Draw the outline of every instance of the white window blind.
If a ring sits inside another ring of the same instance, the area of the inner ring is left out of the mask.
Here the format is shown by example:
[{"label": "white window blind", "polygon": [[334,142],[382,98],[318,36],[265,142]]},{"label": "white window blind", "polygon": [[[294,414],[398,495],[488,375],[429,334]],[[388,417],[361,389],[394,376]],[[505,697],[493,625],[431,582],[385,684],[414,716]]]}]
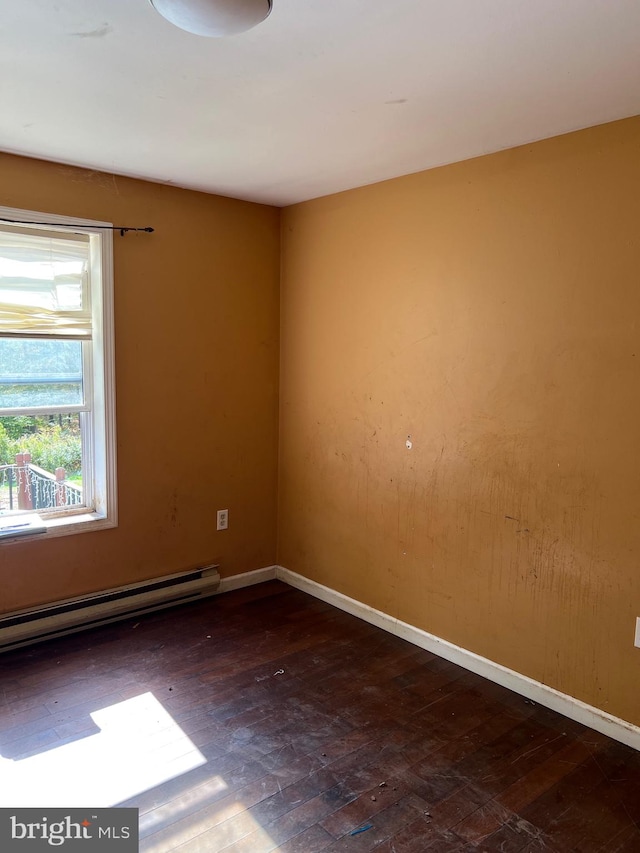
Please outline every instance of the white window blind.
[{"label": "white window blind", "polygon": [[57,233],[19,227],[11,228],[4,226],[0,233],[0,336],[44,336],[58,338],[90,339],[92,334],[91,294],[88,279],[90,238],[88,234],[72,234],[62,237]]}]

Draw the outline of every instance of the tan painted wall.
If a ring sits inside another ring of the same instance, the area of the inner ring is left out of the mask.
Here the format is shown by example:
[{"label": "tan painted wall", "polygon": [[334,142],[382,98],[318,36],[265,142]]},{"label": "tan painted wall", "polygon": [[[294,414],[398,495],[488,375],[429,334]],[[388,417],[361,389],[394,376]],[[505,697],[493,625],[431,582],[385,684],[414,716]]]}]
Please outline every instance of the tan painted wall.
[{"label": "tan painted wall", "polygon": [[[272,208],[3,154],[0,158],[0,204],[138,226],[154,225],[154,235],[114,237],[119,519],[118,529],[53,539],[0,545],[0,612],[219,561],[223,577],[275,563],[277,438],[279,211]],[[230,508],[230,530],[215,533],[215,510]]]},{"label": "tan painted wall", "polygon": [[294,206],[283,213],[283,237],[279,563],[293,570],[630,721],[640,724],[639,651],[633,647],[635,617],[640,611],[640,119],[633,119]]}]

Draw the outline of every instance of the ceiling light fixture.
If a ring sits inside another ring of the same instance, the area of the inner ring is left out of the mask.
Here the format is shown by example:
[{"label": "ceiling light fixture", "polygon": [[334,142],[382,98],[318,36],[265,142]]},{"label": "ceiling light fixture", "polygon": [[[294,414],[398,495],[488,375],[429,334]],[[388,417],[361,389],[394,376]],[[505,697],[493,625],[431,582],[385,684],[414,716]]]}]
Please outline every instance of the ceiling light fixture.
[{"label": "ceiling light fixture", "polygon": [[150,0],[153,7],[172,24],[190,33],[211,37],[222,37],[240,33],[252,28],[266,19],[271,11],[273,0]]}]

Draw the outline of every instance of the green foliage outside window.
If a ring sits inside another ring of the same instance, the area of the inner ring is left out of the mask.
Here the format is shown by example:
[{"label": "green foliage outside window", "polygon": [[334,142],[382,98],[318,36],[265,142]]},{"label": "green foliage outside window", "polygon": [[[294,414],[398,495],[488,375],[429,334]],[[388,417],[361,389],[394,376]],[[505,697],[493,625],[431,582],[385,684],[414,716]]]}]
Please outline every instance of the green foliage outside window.
[{"label": "green foliage outside window", "polygon": [[24,416],[12,417],[0,417],[0,464],[13,464],[17,453],[30,452],[32,463],[52,473],[59,467],[65,468],[67,478],[81,475],[82,460],[79,421],[77,414],[67,416],[35,417]]}]

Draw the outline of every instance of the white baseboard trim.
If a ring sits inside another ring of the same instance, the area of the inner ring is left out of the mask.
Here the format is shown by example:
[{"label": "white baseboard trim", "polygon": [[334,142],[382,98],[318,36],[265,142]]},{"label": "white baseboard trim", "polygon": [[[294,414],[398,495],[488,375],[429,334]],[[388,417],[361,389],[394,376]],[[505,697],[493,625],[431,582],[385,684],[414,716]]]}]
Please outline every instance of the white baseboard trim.
[{"label": "white baseboard trim", "polygon": [[640,728],[537,681],[400,620],[278,565],[275,569],[275,576],[286,583],[412,643],[511,690],[531,700],[635,749],[640,751]]},{"label": "white baseboard trim", "polygon": [[265,582],[276,578],[277,569],[276,565],[263,568],[223,578],[222,577],[216,594],[220,594],[245,587]]}]

